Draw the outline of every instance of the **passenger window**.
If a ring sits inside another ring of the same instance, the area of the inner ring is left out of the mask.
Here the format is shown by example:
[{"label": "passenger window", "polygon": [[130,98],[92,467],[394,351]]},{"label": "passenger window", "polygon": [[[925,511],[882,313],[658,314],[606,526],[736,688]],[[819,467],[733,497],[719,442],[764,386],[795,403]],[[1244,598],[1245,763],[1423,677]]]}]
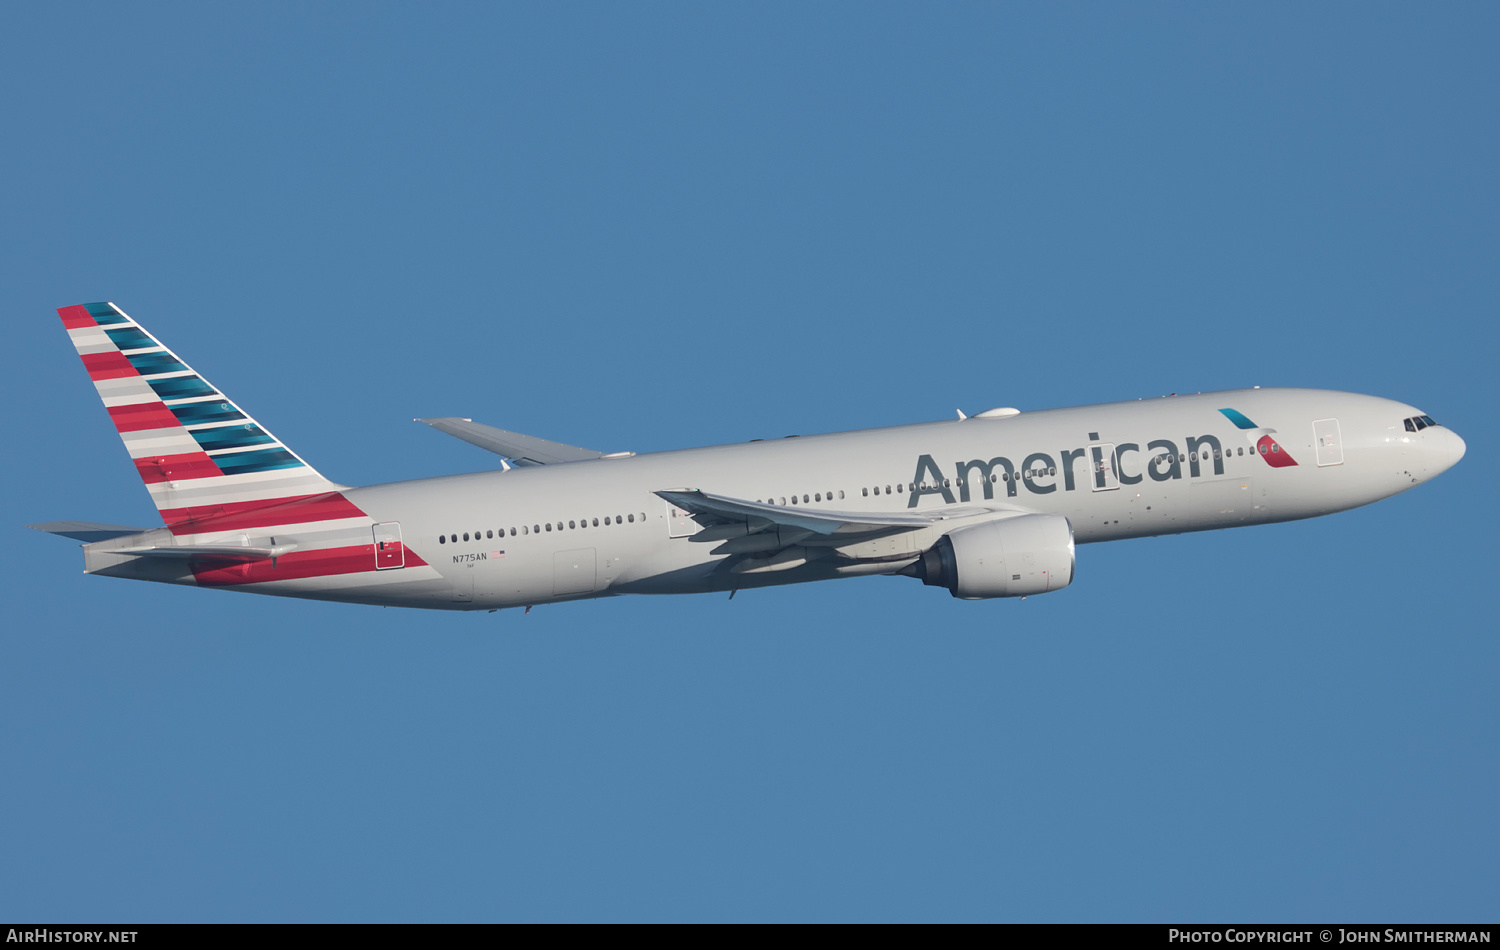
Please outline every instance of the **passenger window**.
[{"label": "passenger window", "polygon": [[509,530],[510,537],[515,537],[517,532],[515,527],[511,527]]},{"label": "passenger window", "polygon": [[548,522],[545,526],[547,532],[552,532],[552,523]]},{"label": "passenger window", "polygon": [[630,514],[632,515],[629,515],[629,521],[634,524],[635,518],[634,514]]},{"label": "passenger window", "polygon": [[439,544],[445,544],[447,540],[445,535],[439,535]]},{"label": "passenger window", "polygon": [[844,494],[843,490],[840,490],[838,494],[839,499],[842,500],[844,499]]},{"label": "passenger window", "polygon": [[816,501],[821,502],[822,500],[822,493],[816,493],[815,498]]},{"label": "passenger window", "polygon": [[805,493],[802,497],[803,503],[805,504],[809,502],[809,497]]},{"label": "passenger window", "polygon": [[[488,539],[493,538],[493,530],[486,530],[486,538]],[[503,535],[503,530],[502,533]]]},{"label": "passenger window", "polygon": [[574,521],[570,521],[568,522],[568,526],[571,530],[572,529],[576,527],[576,523]]},{"label": "passenger window", "polygon": [[862,497],[869,497],[869,490],[867,486],[866,488],[862,488]]},{"label": "passenger window", "polygon": [[532,533],[540,533],[541,529],[539,525],[532,525]]},{"label": "passenger window", "polygon": [[470,538],[469,537],[469,533],[465,532],[463,535],[463,541],[468,542]]},{"label": "passenger window", "polygon": [[595,519],[592,519],[592,525],[596,527],[599,526],[599,521],[597,518],[593,518]]}]

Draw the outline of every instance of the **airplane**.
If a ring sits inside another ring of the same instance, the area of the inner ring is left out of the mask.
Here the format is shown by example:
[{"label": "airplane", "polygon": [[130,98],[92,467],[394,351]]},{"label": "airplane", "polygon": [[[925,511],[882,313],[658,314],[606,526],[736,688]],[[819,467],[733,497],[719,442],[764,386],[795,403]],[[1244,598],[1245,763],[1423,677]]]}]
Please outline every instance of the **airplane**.
[{"label": "airplane", "polygon": [[1036,411],[999,408],[944,421],[652,453],[599,452],[450,417],[416,420],[500,456],[499,470],[360,487],[332,483],[111,302],[60,307],[59,315],[164,523],[148,528],[70,521],[31,526],[83,542],[85,573],[254,593],[383,606],[488,611],[626,594],[734,593],[746,589],[866,575],[909,576],[969,601],[1058,591],[1073,582],[1076,544],[1290,521],[1358,507],[1403,492],[1442,473],[1464,456],[1465,441],[1414,406],[1378,397],[1315,389],[1254,388]]}]

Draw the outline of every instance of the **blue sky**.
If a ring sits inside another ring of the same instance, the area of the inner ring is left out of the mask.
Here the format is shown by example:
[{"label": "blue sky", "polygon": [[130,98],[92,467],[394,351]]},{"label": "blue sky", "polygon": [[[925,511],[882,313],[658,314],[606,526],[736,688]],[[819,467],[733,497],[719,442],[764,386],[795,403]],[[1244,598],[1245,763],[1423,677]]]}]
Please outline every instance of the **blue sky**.
[{"label": "blue sky", "polygon": [[[11,329],[0,386],[8,406],[3,595],[11,617],[0,632],[0,920],[695,920],[1484,921],[1500,916],[1493,502],[1498,193],[1496,7],[1485,4],[55,4],[0,10],[0,292]],[[490,468],[494,458],[409,420],[451,414],[608,451],[641,451],[926,420],[999,405],[1039,408],[1254,385],[1338,388],[1410,401],[1466,437],[1469,456],[1436,482],[1374,506],[1309,522],[1083,547],[1072,588],[1021,602],[963,603],[908,579],[874,578],[712,597],[626,598],[495,614],[453,615],[318,604],[83,577],[76,547],[23,526],[63,518],[149,525],[155,516],[52,310],[60,305],[113,299],[332,479],[360,484]]]}]

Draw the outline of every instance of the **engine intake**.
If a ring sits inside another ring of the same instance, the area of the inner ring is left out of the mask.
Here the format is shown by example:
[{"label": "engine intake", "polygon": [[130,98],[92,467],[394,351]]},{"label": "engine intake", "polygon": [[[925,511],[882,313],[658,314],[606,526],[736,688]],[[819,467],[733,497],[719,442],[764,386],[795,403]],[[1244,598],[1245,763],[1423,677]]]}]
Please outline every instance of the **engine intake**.
[{"label": "engine intake", "polygon": [[1019,516],[960,529],[942,538],[904,573],[920,578],[926,585],[947,587],[955,598],[970,600],[1031,595],[1061,589],[1072,582],[1075,561],[1073,533],[1069,521],[1061,515],[1037,514]]}]

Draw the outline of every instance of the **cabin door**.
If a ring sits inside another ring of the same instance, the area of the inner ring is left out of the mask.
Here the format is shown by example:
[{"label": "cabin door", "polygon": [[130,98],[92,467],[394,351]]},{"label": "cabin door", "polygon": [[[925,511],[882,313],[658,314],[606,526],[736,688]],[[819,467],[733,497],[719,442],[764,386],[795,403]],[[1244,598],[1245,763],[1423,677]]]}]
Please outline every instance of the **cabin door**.
[{"label": "cabin door", "polygon": [[372,526],[377,570],[400,568],[405,567],[403,546],[399,522],[378,523]]},{"label": "cabin door", "polygon": [[1340,427],[1337,419],[1330,418],[1313,422],[1317,462],[1320,467],[1343,464],[1343,454]]}]

